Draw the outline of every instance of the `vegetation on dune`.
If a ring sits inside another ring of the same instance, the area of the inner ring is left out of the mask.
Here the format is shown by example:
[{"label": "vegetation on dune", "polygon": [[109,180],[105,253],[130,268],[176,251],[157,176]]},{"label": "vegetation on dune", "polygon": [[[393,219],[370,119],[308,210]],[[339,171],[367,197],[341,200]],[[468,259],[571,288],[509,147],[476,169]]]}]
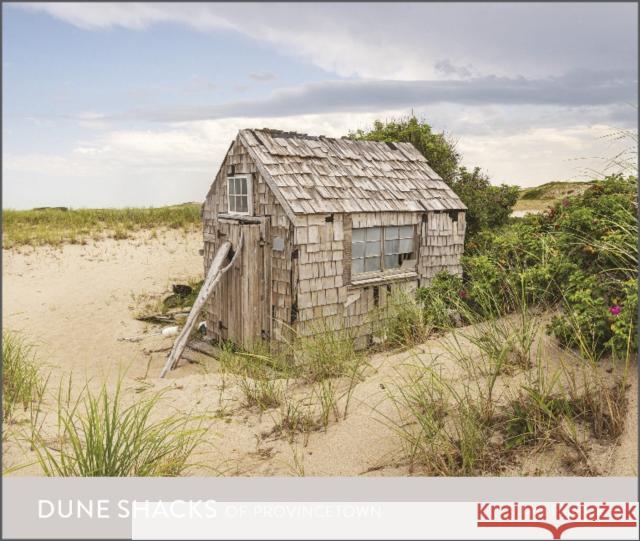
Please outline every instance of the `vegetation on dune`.
[{"label": "vegetation on dune", "polygon": [[594,184],[588,181],[582,182],[555,181],[529,188],[525,188],[520,191],[520,199],[525,200],[537,200],[556,201],[565,197],[579,195]]},{"label": "vegetation on dune", "polygon": [[[399,435],[409,467],[431,475],[482,475],[498,473],[519,456],[514,453],[523,446],[542,450],[551,445],[565,445],[569,467],[579,474],[598,474],[589,457],[589,438],[613,442],[623,433],[626,414],[629,364],[637,356],[637,222],[636,179],[613,175],[589,184],[586,190],[552,204],[546,213],[510,221],[498,228],[480,230],[467,244],[462,261],[464,277],[442,273],[416,293],[424,317],[414,317],[407,329],[419,322],[446,334],[445,349],[462,373],[449,379],[437,370],[437,358],[430,367],[416,361],[411,372],[401,375],[388,393],[397,415],[385,415],[385,422]],[[554,342],[568,354],[570,359],[553,368],[548,363],[549,348]],[[546,329],[553,342],[541,346],[542,313],[555,313]],[[516,385],[498,387],[503,373],[519,379]],[[607,358],[613,366],[606,371],[599,365]],[[403,325],[403,318],[396,318],[390,325]]]},{"label": "vegetation on dune", "polygon": [[32,444],[44,473],[48,476],[79,477],[132,476],[177,476],[183,474],[190,466],[190,457],[202,439],[205,432],[201,422],[187,415],[177,413],[159,420],[154,419],[159,406],[165,403],[160,392],[127,405],[122,393],[121,380],[114,390],[108,389],[104,384],[96,394],[87,387],[76,399],[71,399],[71,381],[67,389],[60,388],[57,409],[57,434],[53,443],[45,440],[40,430],[35,429]]},{"label": "vegetation on dune", "polygon": [[2,373],[3,421],[8,422],[13,421],[19,407],[26,411],[30,405],[40,401],[45,389],[45,380],[41,374],[41,370],[34,360],[31,349],[20,336],[4,331],[2,335]]},{"label": "vegetation on dune", "polygon": [[22,245],[59,245],[65,243],[83,243],[92,238],[97,239],[108,237],[119,239],[129,238],[132,233],[144,230],[152,230],[164,228],[180,230],[189,230],[201,226],[200,207],[197,203],[155,208],[91,209],[48,208],[29,210],[3,210],[3,248],[10,248]]},{"label": "vegetation on dune", "polygon": [[590,358],[598,358],[604,354],[625,355],[630,335],[632,348],[637,350],[637,229],[636,180],[617,175],[595,183],[581,195],[561,201],[542,214],[527,217],[495,230],[483,231],[467,244],[463,261],[464,279],[445,275],[440,276],[419,294],[434,325],[445,326],[453,315],[462,319],[470,312],[487,313],[481,299],[489,293],[497,295],[497,302],[510,311],[516,311],[510,292],[514,284],[523,283],[523,294],[530,305],[558,309],[559,313],[550,324],[549,331],[565,346],[578,348]]}]

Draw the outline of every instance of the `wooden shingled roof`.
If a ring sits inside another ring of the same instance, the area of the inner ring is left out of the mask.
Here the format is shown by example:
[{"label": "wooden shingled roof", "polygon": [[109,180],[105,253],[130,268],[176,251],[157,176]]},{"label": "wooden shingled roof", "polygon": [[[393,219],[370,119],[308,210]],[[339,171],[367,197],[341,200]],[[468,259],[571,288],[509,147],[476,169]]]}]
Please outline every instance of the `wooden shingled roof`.
[{"label": "wooden shingled roof", "polygon": [[281,201],[295,214],[382,212],[417,212],[467,209],[460,199],[433,170],[411,143],[390,143],[336,139],[263,129],[240,130],[239,137],[255,161],[258,168]]}]

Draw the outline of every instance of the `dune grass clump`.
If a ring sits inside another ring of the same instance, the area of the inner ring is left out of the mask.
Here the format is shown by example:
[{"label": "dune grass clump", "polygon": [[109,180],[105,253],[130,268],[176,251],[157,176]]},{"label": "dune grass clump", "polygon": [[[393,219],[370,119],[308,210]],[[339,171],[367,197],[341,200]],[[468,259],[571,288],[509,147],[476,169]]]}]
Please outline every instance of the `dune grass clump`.
[{"label": "dune grass clump", "polygon": [[456,390],[452,384],[431,368],[419,364],[410,375],[402,377],[387,394],[395,407],[396,415],[384,416],[386,424],[399,436],[403,450],[402,457],[408,461],[410,472],[419,469],[422,474],[440,476],[467,476],[478,475],[496,470],[490,439],[490,429],[470,394]]},{"label": "dune grass clump", "polygon": [[261,411],[277,407],[283,402],[283,392],[277,381],[266,378],[259,378],[255,379],[246,375],[239,377],[237,383],[243,395],[243,406],[250,408],[255,406]]},{"label": "dune grass clump", "polygon": [[5,330],[2,336],[2,362],[3,380],[2,385],[3,393],[3,420],[10,423],[14,418],[17,408],[22,407],[25,412],[29,405],[40,401],[47,385],[39,367],[34,360],[31,349],[20,337]]},{"label": "dune grass clump", "polygon": [[177,476],[186,472],[191,465],[189,461],[205,432],[201,422],[186,415],[177,414],[154,419],[163,402],[161,392],[128,404],[123,400],[121,380],[112,392],[104,384],[96,394],[86,386],[76,400],[71,400],[71,383],[65,391],[61,387],[58,398],[57,419],[57,435],[53,442],[47,441],[40,431],[36,430],[32,444],[44,473],[48,476],[78,477]]},{"label": "dune grass clump", "polygon": [[277,436],[285,435],[290,443],[294,441],[296,434],[302,434],[304,438],[304,445],[306,446],[311,432],[319,429],[321,425],[318,419],[315,418],[313,412],[313,406],[309,397],[297,398],[289,397],[284,400],[280,407],[279,414],[273,427],[269,433],[264,436],[273,435]]},{"label": "dune grass clump", "polygon": [[308,336],[297,336],[291,346],[296,375],[307,383],[316,383],[330,378],[351,377],[360,370],[364,362],[364,355],[356,349],[356,344],[352,329],[338,324],[334,329],[326,320]]},{"label": "dune grass clump", "polygon": [[432,333],[433,328],[428,319],[422,303],[418,301],[415,294],[399,289],[388,298],[386,306],[380,309],[374,316],[378,334],[382,342],[393,348],[407,348],[425,342]]}]

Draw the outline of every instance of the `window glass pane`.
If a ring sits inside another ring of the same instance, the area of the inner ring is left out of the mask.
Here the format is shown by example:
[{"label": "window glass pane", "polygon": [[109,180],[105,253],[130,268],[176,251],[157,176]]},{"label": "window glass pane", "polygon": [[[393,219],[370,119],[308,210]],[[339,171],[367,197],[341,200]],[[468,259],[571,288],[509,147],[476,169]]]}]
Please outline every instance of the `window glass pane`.
[{"label": "window glass pane", "polygon": [[380,270],[380,257],[369,257],[365,259],[365,272],[377,271]]},{"label": "window glass pane", "polygon": [[359,228],[352,230],[352,240],[353,242],[364,241],[365,239],[365,229]]},{"label": "window glass pane", "polygon": [[364,271],[364,259],[356,259],[352,261],[352,274],[356,274],[361,273]]},{"label": "window glass pane", "polygon": [[246,195],[244,196],[237,196],[237,208],[238,212],[241,212],[246,213],[248,209],[247,206],[247,199]]},{"label": "window glass pane", "polygon": [[247,179],[245,178],[241,178],[237,180],[240,182],[240,189],[241,187],[240,193],[244,195],[245,194],[247,194]]},{"label": "window glass pane", "polygon": [[235,196],[231,195],[228,196],[229,202],[229,210],[230,212],[234,212],[236,211],[235,200]]},{"label": "window glass pane", "polygon": [[373,227],[371,228],[367,228],[366,231],[366,235],[367,241],[380,240],[380,227]]},{"label": "window glass pane", "polygon": [[399,260],[399,256],[397,255],[385,255],[384,260],[384,264],[386,269],[390,269],[399,267],[400,265]]},{"label": "window glass pane", "polygon": [[366,255],[367,257],[372,256],[379,256],[380,254],[380,243],[379,241],[376,241],[372,242],[367,242],[366,245]]},{"label": "window glass pane", "polygon": [[229,178],[228,181],[228,194],[230,198],[233,194],[234,196],[234,182],[233,178]]},{"label": "window glass pane", "polygon": [[413,241],[412,237],[407,239],[402,239],[398,242],[400,243],[399,248],[399,252],[402,253],[409,253],[413,251]]},{"label": "window glass pane", "polygon": [[353,243],[352,246],[352,258],[359,258],[364,257],[365,253],[365,243]]},{"label": "window glass pane", "polygon": [[410,226],[401,226],[400,229],[400,238],[412,238],[413,236],[413,226],[408,225]]},{"label": "window glass pane", "polygon": [[396,226],[392,226],[390,227],[385,227],[385,239],[390,239],[388,240],[397,239],[398,237],[398,227]]},{"label": "window glass pane", "polygon": [[398,254],[399,252],[398,247],[399,249],[399,241],[397,240],[387,240],[384,244],[384,251],[385,255]]}]

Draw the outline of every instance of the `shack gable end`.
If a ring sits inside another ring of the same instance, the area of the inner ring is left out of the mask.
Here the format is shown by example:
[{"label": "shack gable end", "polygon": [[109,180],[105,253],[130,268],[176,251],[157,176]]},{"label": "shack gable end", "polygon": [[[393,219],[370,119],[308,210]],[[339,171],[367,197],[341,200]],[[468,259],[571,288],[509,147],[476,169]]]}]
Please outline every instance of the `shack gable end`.
[{"label": "shack gable end", "polygon": [[[282,339],[285,327],[281,323],[291,321],[292,297],[291,277],[292,273],[292,248],[293,228],[289,217],[260,172],[254,160],[240,139],[236,139],[230,147],[223,161],[208,193],[203,206],[204,263],[206,273],[220,244],[225,240],[222,234],[221,221],[253,219],[262,220],[266,218],[269,230],[264,239],[270,256],[270,267],[264,270],[264,280],[270,281],[270,298],[262,300],[264,306],[255,308],[264,310],[272,321],[269,335],[277,340]],[[251,207],[247,216],[233,216],[228,213],[228,177],[245,175],[250,178]],[[207,327],[210,338],[225,339],[224,319],[223,311],[230,309],[221,306],[221,299],[214,292],[206,308]]]}]

